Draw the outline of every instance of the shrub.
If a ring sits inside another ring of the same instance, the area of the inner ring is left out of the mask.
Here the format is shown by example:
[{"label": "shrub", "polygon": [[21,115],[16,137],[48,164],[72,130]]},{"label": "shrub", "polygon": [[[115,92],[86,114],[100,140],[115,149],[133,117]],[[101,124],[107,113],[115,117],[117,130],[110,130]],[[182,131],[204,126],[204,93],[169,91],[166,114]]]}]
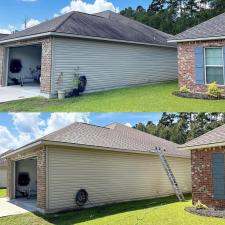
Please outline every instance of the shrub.
[{"label": "shrub", "polygon": [[207,94],[210,96],[215,97],[220,97],[222,93],[222,90],[218,87],[216,82],[214,82],[209,85]]},{"label": "shrub", "polygon": [[181,87],[180,88],[180,92],[183,93],[190,93],[191,92],[190,89],[189,89],[185,86]]},{"label": "shrub", "polygon": [[198,201],[194,206],[196,209],[208,209],[208,207],[199,200]]}]

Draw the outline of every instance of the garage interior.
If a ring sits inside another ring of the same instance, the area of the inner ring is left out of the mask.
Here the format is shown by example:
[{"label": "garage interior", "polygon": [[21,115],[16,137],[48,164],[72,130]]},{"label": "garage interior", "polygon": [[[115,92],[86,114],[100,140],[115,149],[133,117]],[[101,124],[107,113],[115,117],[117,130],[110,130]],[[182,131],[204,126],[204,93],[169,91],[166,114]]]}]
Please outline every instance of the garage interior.
[{"label": "garage interior", "polygon": [[40,45],[30,45],[28,46],[10,47],[8,50],[8,67],[7,86],[10,86],[15,85],[40,87],[41,68],[42,46]]},{"label": "garage interior", "polygon": [[25,200],[29,199],[36,200],[37,198],[37,158],[33,157],[35,158],[31,158],[18,161],[15,164],[15,197],[18,198],[24,198]]}]

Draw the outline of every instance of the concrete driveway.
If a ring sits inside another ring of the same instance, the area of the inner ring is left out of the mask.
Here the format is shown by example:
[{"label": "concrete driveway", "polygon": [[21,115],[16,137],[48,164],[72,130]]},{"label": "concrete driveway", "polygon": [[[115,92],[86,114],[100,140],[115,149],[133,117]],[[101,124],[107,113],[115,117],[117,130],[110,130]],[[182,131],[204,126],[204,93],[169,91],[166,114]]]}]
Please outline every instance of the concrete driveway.
[{"label": "concrete driveway", "polygon": [[18,199],[9,201],[8,198],[0,198],[0,218],[3,217],[15,215],[31,212],[33,212],[37,211],[36,208],[36,200]]},{"label": "concrete driveway", "polygon": [[8,102],[18,100],[30,98],[35,97],[49,97],[45,94],[40,93],[40,87],[38,86],[26,85],[23,87],[22,87],[19,85],[15,86],[0,87],[0,103]]}]

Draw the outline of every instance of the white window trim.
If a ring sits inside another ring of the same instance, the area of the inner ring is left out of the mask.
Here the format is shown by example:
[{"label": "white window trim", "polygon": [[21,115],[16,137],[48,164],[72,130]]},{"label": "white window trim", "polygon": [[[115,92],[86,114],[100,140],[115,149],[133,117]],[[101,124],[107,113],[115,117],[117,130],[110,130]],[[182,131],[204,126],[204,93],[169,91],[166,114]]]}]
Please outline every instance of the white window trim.
[{"label": "white window trim", "polygon": [[[205,47],[204,50],[204,69],[205,73],[204,71],[205,79],[205,85],[210,85],[210,83],[207,83],[207,67],[222,67],[223,69],[223,76],[224,84],[216,84],[219,86],[225,86],[225,73],[224,66],[225,68],[224,59],[224,48],[222,47]],[[206,65],[206,49],[211,49],[209,48],[217,49],[215,48],[222,49],[222,55],[223,65]]]}]

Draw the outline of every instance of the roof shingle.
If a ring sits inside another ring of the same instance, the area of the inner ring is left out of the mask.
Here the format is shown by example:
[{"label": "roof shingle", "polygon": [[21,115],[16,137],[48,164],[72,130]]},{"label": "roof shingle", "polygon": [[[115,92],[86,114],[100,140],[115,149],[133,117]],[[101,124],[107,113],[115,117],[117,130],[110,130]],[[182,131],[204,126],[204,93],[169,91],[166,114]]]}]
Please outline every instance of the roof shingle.
[{"label": "roof shingle", "polygon": [[214,144],[225,143],[225,125],[223,125],[201,136],[190,141],[183,145],[179,146],[179,148],[195,148],[199,146],[203,146],[211,144]]},{"label": "roof shingle", "polygon": [[140,131],[120,124],[113,124],[106,127],[101,127],[93,125],[81,123],[75,123],[73,124],[53,133],[46,136],[39,140],[58,142],[73,144],[77,144],[87,146],[92,146],[123,150],[155,153],[155,148],[160,147],[166,150],[164,154],[185,157],[189,157],[189,152],[179,150],[177,144],[149,134]]},{"label": "roof shingle", "polygon": [[169,41],[176,41],[178,42],[184,40],[188,41],[188,40],[212,38],[221,37],[225,37],[225,13],[223,13],[209,20],[204,22],[185,31],[175,36],[170,38]]},{"label": "roof shingle", "polygon": [[65,34],[70,34],[83,37],[102,38],[123,41],[142,43],[149,44],[169,46],[174,46],[174,44],[168,43],[166,40],[172,36],[130,19],[115,13],[109,11],[96,14],[88,14],[74,11],[61,16],[51,20],[47,21],[35,26],[22,31],[17,32],[8,36],[4,37],[0,41],[7,41],[12,40],[17,38],[28,37],[33,35],[42,34],[50,32]]}]

